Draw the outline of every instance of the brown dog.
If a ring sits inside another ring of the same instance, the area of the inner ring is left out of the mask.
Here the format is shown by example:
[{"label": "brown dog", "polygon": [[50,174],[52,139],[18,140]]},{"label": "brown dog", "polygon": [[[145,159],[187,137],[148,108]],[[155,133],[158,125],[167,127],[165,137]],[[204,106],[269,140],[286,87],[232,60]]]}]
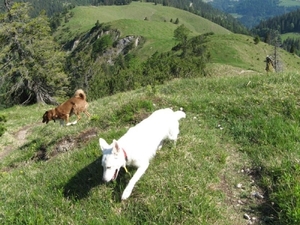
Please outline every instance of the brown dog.
[{"label": "brown dog", "polygon": [[[52,120],[55,122],[55,120],[61,120],[61,125],[65,120],[66,126],[77,124],[76,123],[81,119],[80,114],[80,113],[84,112],[90,119],[90,115],[87,110],[88,106],[88,104],[86,101],[86,95],[82,89],[78,89],[75,93],[73,97],[68,100],[57,107],[53,109],[46,111],[43,116],[43,120],[42,122],[47,124],[48,122]],[[71,123],[69,121],[70,115],[71,117],[74,113],[77,117],[77,120]]]}]

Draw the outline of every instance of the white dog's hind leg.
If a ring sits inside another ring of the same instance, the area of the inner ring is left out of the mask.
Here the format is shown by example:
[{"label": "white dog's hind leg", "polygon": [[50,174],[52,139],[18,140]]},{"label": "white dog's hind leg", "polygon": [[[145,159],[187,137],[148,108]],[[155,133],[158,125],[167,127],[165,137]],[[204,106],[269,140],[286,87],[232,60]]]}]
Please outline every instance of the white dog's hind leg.
[{"label": "white dog's hind leg", "polygon": [[136,172],[131,179],[123,192],[121,199],[124,200],[128,198],[131,194],[134,187],[137,181],[140,179],[147,169],[149,165],[149,161],[148,163],[138,168]]}]

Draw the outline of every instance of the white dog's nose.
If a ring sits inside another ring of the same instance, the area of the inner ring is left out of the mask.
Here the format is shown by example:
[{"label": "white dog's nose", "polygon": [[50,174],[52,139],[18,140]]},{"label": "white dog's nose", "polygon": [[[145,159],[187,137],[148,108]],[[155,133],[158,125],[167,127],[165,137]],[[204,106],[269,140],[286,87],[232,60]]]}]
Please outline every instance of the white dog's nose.
[{"label": "white dog's nose", "polygon": [[105,182],[109,182],[114,179],[110,176],[109,177],[106,173],[106,175],[103,175],[102,180]]},{"label": "white dog's nose", "polygon": [[106,178],[108,177],[103,176],[102,179],[102,181],[107,182],[111,181],[110,180]]}]

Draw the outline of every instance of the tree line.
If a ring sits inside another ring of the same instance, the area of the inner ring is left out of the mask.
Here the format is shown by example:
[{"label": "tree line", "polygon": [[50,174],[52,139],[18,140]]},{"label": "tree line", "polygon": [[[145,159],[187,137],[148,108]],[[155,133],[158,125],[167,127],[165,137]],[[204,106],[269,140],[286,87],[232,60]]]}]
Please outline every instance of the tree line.
[{"label": "tree line", "polygon": [[295,11],[281,15],[282,16],[277,16],[264,21],[262,21],[256,26],[251,31],[257,34],[263,34],[264,31],[268,29],[271,30],[276,30],[280,33],[282,34],[292,32],[300,32],[300,9],[295,10]]}]

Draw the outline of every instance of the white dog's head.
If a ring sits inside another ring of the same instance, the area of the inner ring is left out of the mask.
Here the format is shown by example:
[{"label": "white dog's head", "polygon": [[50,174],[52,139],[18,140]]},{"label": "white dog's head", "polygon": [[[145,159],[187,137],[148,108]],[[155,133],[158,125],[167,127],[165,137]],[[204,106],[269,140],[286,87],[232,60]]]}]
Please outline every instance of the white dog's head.
[{"label": "white dog's head", "polygon": [[117,178],[120,168],[125,166],[126,164],[126,160],[123,151],[116,140],[113,140],[113,142],[111,145],[107,144],[107,143],[104,139],[100,138],[99,140],[99,144],[101,149],[103,153],[102,161],[103,171],[103,179],[106,183]]}]

